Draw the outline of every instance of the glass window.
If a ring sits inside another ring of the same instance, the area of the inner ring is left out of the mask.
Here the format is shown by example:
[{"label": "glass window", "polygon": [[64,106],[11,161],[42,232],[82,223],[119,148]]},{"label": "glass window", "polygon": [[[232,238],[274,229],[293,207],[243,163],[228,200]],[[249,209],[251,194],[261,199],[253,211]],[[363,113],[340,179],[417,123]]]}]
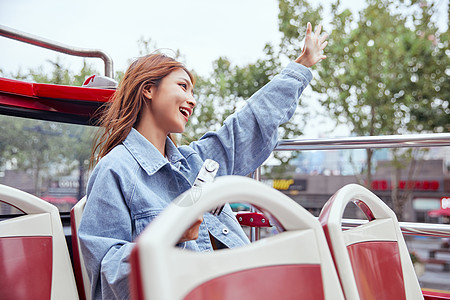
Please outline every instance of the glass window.
[{"label": "glass window", "polygon": [[[92,141],[96,128],[87,126],[14,117],[1,115],[0,120],[1,129],[0,136],[0,184],[11,186],[34,195],[57,206],[60,212],[68,212],[76,202],[84,196],[85,192]],[[11,208],[0,206],[0,214],[11,214]]]}]

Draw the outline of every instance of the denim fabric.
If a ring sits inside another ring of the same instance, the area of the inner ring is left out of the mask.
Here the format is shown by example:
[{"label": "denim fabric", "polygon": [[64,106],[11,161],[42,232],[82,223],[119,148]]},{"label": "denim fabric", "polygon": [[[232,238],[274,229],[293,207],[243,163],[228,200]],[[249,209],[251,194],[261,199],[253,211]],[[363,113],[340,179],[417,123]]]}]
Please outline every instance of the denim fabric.
[{"label": "denim fabric", "polygon": [[[92,286],[92,299],[129,299],[128,278],[130,267],[128,261],[135,239],[154,218],[176,197],[191,187],[205,159],[210,158],[220,163],[218,176],[229,175],[246,175],[252,172],[268,158],[277,142],[277,128],[291,117],[295,111],[299,97],[312,78],[311,72],[303,66],[295,63],[291,63],[269,83],[250,98],[244,108],[230,116],[218,132],[208,132],[199,140],[187,146],[176,147],[168,138],[166,142],[167,159],[163,157],[157,149],[134,128],[125,140],[102,159],[94,169],[89,180],[87,190],[87,201],[79,229],[79,235],[86,266]],[[248,240],[228,204],[217,218],[207,212],[201,225],[198,239],[177,245],[187,249],[197,251],[212,251],[208,231],[223,244],[231,248],[247,244]]]}]

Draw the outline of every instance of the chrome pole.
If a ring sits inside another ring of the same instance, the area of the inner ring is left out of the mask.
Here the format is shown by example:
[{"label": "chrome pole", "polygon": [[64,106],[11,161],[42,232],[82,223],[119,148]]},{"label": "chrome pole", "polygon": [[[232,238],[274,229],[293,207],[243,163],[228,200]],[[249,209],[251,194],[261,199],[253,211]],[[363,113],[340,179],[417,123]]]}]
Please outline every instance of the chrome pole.
[{"label": "chrome pole", "polygon": [[[252,227],[250,227],[250,241],[253,242],[260,239],[260,228]],[[256,180],[257,181],[261,181],[261,167],[258,167],[252,174],[252,178]],[[251,212],[255,212],[255,210],[252,205],[250,209]]]},{"label": "chrome pole", "polygon": [[[437,237],[450,237],[450,225],[444,224],[417,223],[407,222],[399,222],[399,225],[403,234],[408,235],[417,235]],[[342,219],[342,225],[343,229],[349,229],[364,224],[368,222],[367,220],[353,219]]]},{"label": "chrome pole", "polygon": [[104,61],[105,67],[105,76],[113,78],[113,62],[110,56],[105,52],[101,50],[93,49],[79,48],[70,46],[43,38],[30,34],[2,25],[0,25],[0,36],[27,43],[40,47],[67,54],[76,56],[87,57],[95,57],[100,58]]},{"label": "chrome pole", "polygon": [[320,139],[306,139],[284,140],[280,140],[274,150],[275,151],[291,151],[314,150],[330,150],[353,149],[384,148],[409,147],[429,147],[450,146],[450,133],[437,133],[435,134],[421,134],[401,135],[379,136],[364,136],[340,138]]}]

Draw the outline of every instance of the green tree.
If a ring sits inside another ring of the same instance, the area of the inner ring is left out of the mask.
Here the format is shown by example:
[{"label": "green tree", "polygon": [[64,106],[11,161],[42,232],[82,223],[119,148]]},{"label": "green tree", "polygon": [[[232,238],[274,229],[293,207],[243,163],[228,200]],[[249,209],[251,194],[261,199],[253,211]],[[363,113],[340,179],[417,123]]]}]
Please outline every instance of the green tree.
[{"label": "green tree", "polygon": [[[9,161],[19,169],[33,173],[35,180],[35,194],[40,195],[44,183],[56,175],[68,174],[77,167],[79,171],[79,197],[84,194],[85,171],[87,167],[90,153],[93,128],[53,122],[5,117],[1,117],[0,122],[3,128],[15,128],[1,133],[0,151],[2,159],[2,165]],[[46,74],[42,67],[32,70],[25,74],[20,71],[12,76],[22,80],[29,80],[34,82],[81,86],[85,79],[96,72],[85,62],[79,73],[74,75],[67,67],[63,66],[59,59],[50,62],[53,68],[50,75]],[[17,136],[17,132],[22,133]]]},{"label": "green tree", "polygon": [[[322,104],[338,123],[347,124],[355,135],[366,136],[401,134],[413,132],[424,132],[448,130],[449,100],[448,77],[448,34],[441,36],[431,17],[436,11],[435,2],[415,1],[408,3],[403,1],[367,0],[367,6],[356,16],[347,9],[342,9],[339,0],[331,5],[331,24],[325,30],[330,34],[329,45],[326,50],[327,59],[317,66],[318,77],[312,83],[313,90],[324,95]],[[305,0],[280,0],[279,28],[283,35],[281,47],[288,56],[293,56],[288,46],[298,35],[300,26],[305,26],[306,21],[319,22],[322,6],[312,7]],[[365,182],[369,187],[371,183],[373,149],[368,149]]]},{"label": "green tree", "polygon": [[[394,154],[391,163],[392,172],[391,175],[391,197],[394,210],[399,218],[403,217],[405,204],[411,199],[414,187],[411,183],[415,181],[413,181],[424,162],[423,157],[428,151],[428,149],[414,148],[410,148],[405,151],[401,151],[405,149],[393,149]],[[403,189],[398,188],[402,179],[407,183]]]},{"label": "green tree", "polygon": [[[8,154],[11,150],[11,145],[13,145],[14,137],[15,134],[10,130],[2,130],[0,136],[0,171],[4,169],[5,165],[10,158]],[[10,125],[11,122],[10,117],[2,116],[0,116],[0,127],[3,128],[11,128]]]},{"label": "green tree", "polygon": [[74,169],[78,169],[78,199],[81,199],[85,194],[85,182],[87,182],[87,172],[89,168],[89,164],[93,139],[98,128],[90,127],[82,125],[65,124],[61,124],[61,129],[63,133],[62,139],[61,139],[63,146],[62,148],[67,167],[64,171],[67,173]]},{"label": "green tree", "polygon": [[197,100],[197,105],[192,121],[188,124],[186,132],[183,139],[187,143],[200,138],[206,131],[219,129],[224,120],[235,111],[243,106],[248,98],[268,82],[276,73],[279,69],[279,63],[273,55],[272,49],[268,44],[265,49],[266,55],[266,59],[258,59],[255,63],[246,65],[242,67],[233,65],[227,58],[222,57],[213,62],[213,73],[205,78],[198,76],[195,88]]},{"label": "green tree", "polygon": [[40,197],[43,186],[43,184],[48,177],[51,166],[51,162],[56,163],[60,162],[61,156],[58,150],[59,148],[55,139],[60,133],[57,125],[47,122],[35,122],[25,119],[15,125],[19,125],[16,130],[20,130],[21,134],[21,138],[16,141],[15,145],[16,149],[14,157],[18,168],[27,171],[32,171],[34,176],[34,194]]},{"label": "green tree", "polygon": [[[444,7],[437,6],[442,2],[426,1],[416,1],[411,2],[415,7],[419,7],[413,15],[409,16],[409,21],[414,24],[411,30],[416,34],[410,38],[417,38],[414,42],[408,41],[408,52],[409,70],[412,74],[408,87],[413,104],[410,108],[411,120],[411,131],[422,132],[450,132],[450,108],[449,104],[450,94],[450,68],[449,39],[450,35],[449,26],[449,22],[447,19],[447,28],[446,32],[441,32],[438,28],[436,23],[433,17],[439,14]],[[447,15],[450,19],[450,2],[447,8]]]}]

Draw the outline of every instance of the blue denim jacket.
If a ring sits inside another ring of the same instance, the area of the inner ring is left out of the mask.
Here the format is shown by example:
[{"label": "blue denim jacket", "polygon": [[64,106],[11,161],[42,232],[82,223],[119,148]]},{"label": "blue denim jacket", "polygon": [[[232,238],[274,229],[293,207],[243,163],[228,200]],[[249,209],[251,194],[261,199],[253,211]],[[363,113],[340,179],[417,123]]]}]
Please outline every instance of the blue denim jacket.
[{"label": "blue denim jacket", "polygon": [[[294,114],[299,97],[312,78],[311,72],[301,64],[290,63],[282,72],[250,98],[243,109],[235,113],[226,119],[223,126],[216,132],[208,132],[199,140],[187,146],[176,147],[168,138],[166,142],[167,159],[163,157],[157,149],[134,128],[125,140],[104,157],[100,161],[94,169],[89,180],[87,190],[87,201],[79,229],[82,251],[92,287],[92,299],[129,299],[128,278],[130,268],[128,259],[136,238],[144,229],[171,201],[191,187],[205,159],[210,158],[221,164],[217,176],[230,175],[246,175],[252,172],[268,158],[277,143],[277,128]],[[197,240],[183,243],[178,246],[195,251],[212,251],[208,231],[223,244],[231,248],[247,244],[248,240],[228,204],[217,218],[206,212]]]}]

